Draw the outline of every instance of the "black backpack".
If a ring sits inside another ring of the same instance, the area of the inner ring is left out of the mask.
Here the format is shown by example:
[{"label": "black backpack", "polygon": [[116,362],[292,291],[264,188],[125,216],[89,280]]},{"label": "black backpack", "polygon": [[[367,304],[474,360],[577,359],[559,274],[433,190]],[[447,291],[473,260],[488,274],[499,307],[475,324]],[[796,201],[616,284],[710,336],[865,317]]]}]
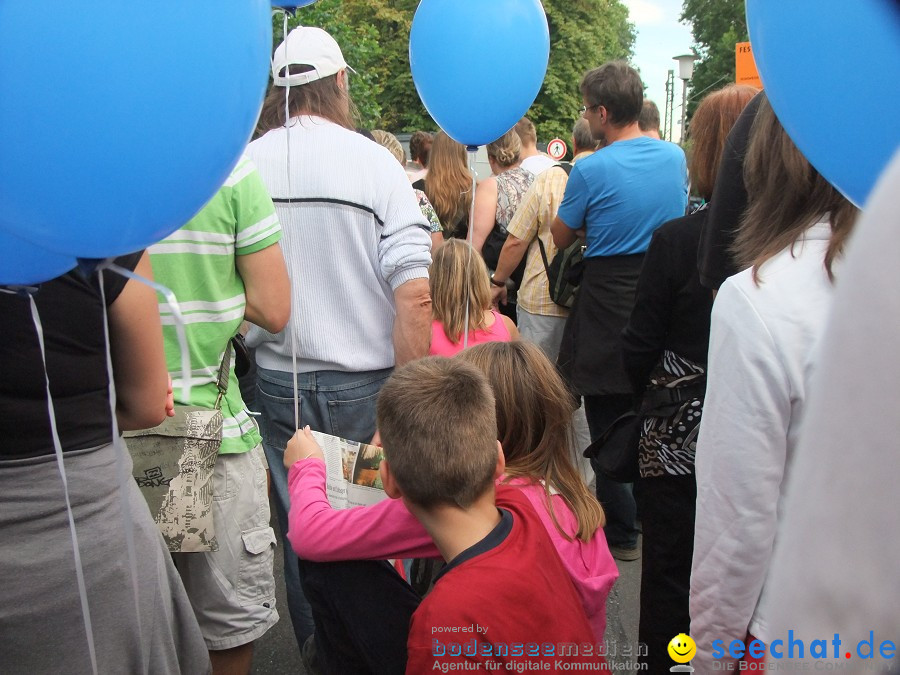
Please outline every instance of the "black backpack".
[{"label": "black backpack", "polygon": [[[582,239],[578,238],[571,245],[564,249],[558,250],[552,261],[548,261],[546,251],[542,241],[537,238],[543,263],[549,280],[549,294],[552,301],[565,308],[571,308],[573,303],[583,275],[584,265],[583,256],[585,248]],[[571,171],[572,164],[566,163],[557,165],[569,175]]]}]

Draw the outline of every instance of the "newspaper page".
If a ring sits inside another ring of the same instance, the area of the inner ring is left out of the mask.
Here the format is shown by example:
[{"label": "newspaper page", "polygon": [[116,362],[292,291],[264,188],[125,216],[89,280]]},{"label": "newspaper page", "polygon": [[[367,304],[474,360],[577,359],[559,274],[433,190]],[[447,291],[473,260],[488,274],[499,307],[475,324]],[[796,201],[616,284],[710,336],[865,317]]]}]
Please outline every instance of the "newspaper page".
[{"label": "newspaper page", "polygon": [[380,463],[384,457],[382,449],[376,446],[344,439],[312,430],[312,435],[323,450],[327,470],[326,485],[326,493],[332,508],[343,509],[358,506],[372,505],[386,498],[379,471]]}]

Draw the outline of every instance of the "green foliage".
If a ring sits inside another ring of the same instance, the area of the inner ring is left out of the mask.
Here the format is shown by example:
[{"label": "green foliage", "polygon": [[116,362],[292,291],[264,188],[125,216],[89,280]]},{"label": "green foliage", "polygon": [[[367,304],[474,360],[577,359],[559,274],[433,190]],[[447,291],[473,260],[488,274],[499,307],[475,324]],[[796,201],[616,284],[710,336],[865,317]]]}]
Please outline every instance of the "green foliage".
[{"label": "green foliage", "polygon": [[[359,74],[350,78],[351,94],[361,113],[361,123],[368,128],[383,128],[397,133],[437,129],[436,125],[422,105],[413,83],[409,63],[409,31],[418,0],[320,0],[312,5],[299,9],[296,17],[290,18],[290,29],[301,24],[319,26],[333,35],[342,48],[346,60]],[[543,0],[550,27],[551,53],[547,75],[540,93],[528,114],[538,127],[539,139],[545,142],[556,136],[568,139],[582,103],[578,86],[585,71],[613,59],[631,57],[635,33],[621,0]],[[515,68],[517,49],[527,49],[528,45],[486,45],[481,56],[495,65],[497,76],[502,78],[503,68]],[[277,12],[273,19],[274,43],[279,44],[283,38],[283,16]]]},{"label": "green foliage", "polygon": [[700,59],[695,65],[687,114],[691,116],[702,98],[708,93],[735,81],[735,43],[749,40],[746,20],[744,0],[684,0],[681,19],[690,22],[695,43],[695,49]]},{"label": "green foliage", "polygon": [[[635,37],[634,27],[628,20],[628,11],[619,0],[543,0],[550,28],[551,47],[550,62],[543,86],[528,115],[538,127],[539,139],[545,142],[555,137],[569,141],[574,123],[578,119],[582,101],[579,85],[585,72],[610,60],[627,59],[631,56]],[[510,55],[510,64],[514,64],[514,50]]]}]

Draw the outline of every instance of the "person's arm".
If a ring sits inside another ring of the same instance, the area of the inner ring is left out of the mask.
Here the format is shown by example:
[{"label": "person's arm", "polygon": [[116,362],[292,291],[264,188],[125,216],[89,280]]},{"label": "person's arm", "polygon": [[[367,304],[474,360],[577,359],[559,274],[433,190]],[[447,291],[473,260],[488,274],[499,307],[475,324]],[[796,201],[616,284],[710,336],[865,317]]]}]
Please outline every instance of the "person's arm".
[{"label": "person's arm", "polygon": [[392,290],[395,309],[395,317],[392,337],[396,366],[427,355],[431,339],[431,300],[428,281],[428,269],[431,263],[431,247],[430,228],[412,188],[406,179],[402,167],[395,161],[385,166],[385,189],[379,193],[378,209],[384,223],[378,245],[378,254],[382,277]]},{"label": "person's arm", "polygon": [[[149,428],[160,424],[167,415],[167,395],[169,384],[157,298],[154,289],[131,278],[109,308],[110,345],[116,393],[116,413],[120,429],[124,431]],[[135,269],[136,273],[148,279],[153,279],[149,256],[145,251]]]},{"label": "person's arm", "polygon": [[288,539],[297,554],[304,559],[319,562],[367,559],[441,557],[426,529],[409,513],[400,499],[386,499],[372,506],[335,510],[329,504],[326,492],[326,467],[321,449],[306,430],[300,430],[288,442],[285,454],[285,464],[288,468],[288,484],[290,500]]},{"label": "person's arm", "polygon": [[272,333],[278,333],[285,327],[290,316],[290,282],[280,244],[276,243],[250,254],[236,256],[237,269],[244,283],[246,296],[245,319]]},{"label": "person's arm", "polygon": [[510,340],[517,340],[520,338],[520,334],[515,323],[511,319],[505,315],[501,315],[501,319],[502,319],[510,335]]},{"label": "person's arm", "polygon": [[788,431],[792,415],[790,383],[781,362],[781,356],[767,328],[744,292],[733,283],[725,282],[713,309],[707,389],[696,455],[697,502],[690,596],[691,634],[699,648],[693,664],[698,672],[713,672],[712,640],[723,640],[726,647],[733,640],[745,640],[768,572],[776,533],[781,485],[785,469]]},{"label": "person's arm", "polygon": [[480,253],[485,242],[495,225],[498,194],[497,179],[490,177],[480,182],[476,188],[474,204],[474,221],[472,225],[472,244],[474,249]]},{"label": "person's arm", "polygon": [[589,190],[581,171],[580,164],[576,164],[572,169],[567,182],[562,202],[550,228],[555,246],[562,250],[571,245],[579,236],[584,237],[584,232],[587,214]]},{"label": "person's arm", "polygon": [[[501,251],[493,277],[495,280],[506,282],[510,277],[517,267],[528,248],[529,244],[514,236],[509,233]],[[491,284],[492,303],[496,305],[500,303],[507,304],[507,289],[505,285],[499,286]]]},{"label": "person's arm", "polygon": [[551,232],[555,246],[561,250],[566,248],[572,244],[577,238],[576,230],[572,229],[558,216],[556,216],[551,226]]},{"label": "person's arm", "polygon": [[431,252],[433,253],[442,246],[445,241],[444,237],[443,232],[440,231],[436,232],[431,232]]},{"label": "person's arm", "polygon": [[246,304],[244,318],[271,333],[281,332],[290,317],[290,282],[279,242],[282,232],[273,203],[255,166],[249,158],[243,158],[225,186],[231,189],[231,203],[235,229],[235,266],[245,285]]},{"label": "person's arm", "polygon": [[395,357],[395,365],[399,366],[428,354],[431,339],[432,305],[428,280],[419,278],[407,282],[399,286],[394,292],[396,312],[393,334]]},{"label": "person's arm", "polygon": [[677,255],[669,241],[665,239],[661,230],[657,230],[652,237],[637,284],[634,303],[629,321],[622,333],[622,351],[625,370],[636,392],[644,391],[649,375],[664,350],[672,318],[672,308],[677,290],[672,281],[671,266]]}]

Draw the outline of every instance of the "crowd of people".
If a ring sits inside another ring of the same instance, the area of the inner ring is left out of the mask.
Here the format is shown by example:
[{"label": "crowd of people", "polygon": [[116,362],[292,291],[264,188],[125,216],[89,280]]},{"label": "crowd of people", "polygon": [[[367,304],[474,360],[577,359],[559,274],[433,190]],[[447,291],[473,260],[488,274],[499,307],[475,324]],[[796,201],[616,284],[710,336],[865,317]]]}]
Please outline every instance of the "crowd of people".
[{"label": "crowd of people", "polygon": [[[771,643],[778,608],[769,584],[818,349],[857,209],[815,171],[785,132],[763,92],[732,84],[705,95],[692,120],[690,161],[679,146],[659,138],[659,110],[644,97],[640,74],[622,61],[589,70],[579,84],[584,106],[572,129],[573,161],[556,162],[538,150],[536,126],[526,118],[486,147],[492,176],[474,184],[463,146],[444,133],[415,132],[407,150],[389,131],[360,131],[350,91],[351,72],[335,39],[318,27],[292,30],[272,56],[272,82],[254,139],[224,185],[194,218],[165,240],[116,262],[173,290],[184,315],[191,383],[182,381],[182,356],[173,308],[136,279],[74,270],[29,294],[3,291],[0,300],[11,334],[0,346],[2,418],[16,421],[0,451],[0,571],[7,584],[0,606],[0,672],[250,673],[254,642],[278,621],[273,564],[277,539],[269,510],[270,492],[282,538],[287,608],[298,648],[310,673],[423,673],[440,663],[523,663],[554,655],[504,652],[498,645],[574,643],[599,647],[566,658],[585,669],[605,667],[606,600],[623,564],[641,560],[640,659],[649,673],[669,671],[668,641],[683,632],[695,638],[697,673],[714,672],[713,640]],[[225,422],[211,489],[218,550],[170,555],[130,474],[130,460],[117,432],[154,427],[181,405],[220,407]],[[327,500],[325,457],[310,431],[382,446],[385,499],[372,506],[336,511]],[[253,415],[248,412],[233,366],[223,396],[218,369],[239,331],[253,355]],[[554,300],[549,261],[575,244],[584,259],[574,304]],[[415,588],[389,559],[443,561],[424,589]],[[639,422],[629,445],[582,454],[629,414]],[[598,453],[631,452],[639,474],[634,484],[612,479]],[[485,626],[485,634],[444,635],[469,626]],[[472,653],[447,646],[475,639]],[[704,204],[687,213],[691,190]]]}]

